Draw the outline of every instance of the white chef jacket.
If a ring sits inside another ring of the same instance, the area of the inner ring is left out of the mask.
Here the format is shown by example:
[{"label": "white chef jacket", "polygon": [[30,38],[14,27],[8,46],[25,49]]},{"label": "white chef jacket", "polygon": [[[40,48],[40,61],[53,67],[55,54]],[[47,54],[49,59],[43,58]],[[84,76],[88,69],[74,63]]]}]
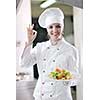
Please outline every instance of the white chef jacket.
[{"label": "white chef jacket", "polygon": [[78,79],[78,78],[68,83],[67,84],[62,81],[56,81],[50,80],[50,78],[48,76],[50,72],[55,71],[53,70],[57,67],[63,68],[61,69],[66,69],[72,72],[74,76],[79,76],[78,67],[78,61],[79,61],[78,57],[78,53],[76,48],[64,40],[64,38],[58,42],[57,45],[53,46],[50,41],[50,40],[45,42],[39,43],[33,48],[30,51],[31,46],[29,46],[25,49],[22,57],[21,66],[24,67],[28,67],[34,65],[32,64],[37,64],[39,74],[39,78],[37,82],[36,88],[35,88],[33,96],[35,97],[35,100],[72,100],[71,92],[70,87],[70,86],[77,85]]}]

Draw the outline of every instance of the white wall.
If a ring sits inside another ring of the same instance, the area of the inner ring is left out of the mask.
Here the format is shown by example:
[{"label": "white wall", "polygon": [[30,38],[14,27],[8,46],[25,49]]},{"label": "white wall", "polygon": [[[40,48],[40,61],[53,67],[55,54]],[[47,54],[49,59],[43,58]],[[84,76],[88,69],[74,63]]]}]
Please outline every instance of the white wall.
[{"label": "white wall", "polygon": [[78,60],[80,60],[79,63],[79,68],[81,76],[81,79],[79,85],[77,87],[77,100],[83,100],[83,71],[82,58],[82,51],[83,47],[82,49],[82,44],[83,38],[82,40],[83,32],[83,10],[79,8],[74,7],[73,9],[74,21],[74,42],[76,47],[78,48],[79,52],[80,56],[79,54],[80,59]]},{"label": "white wall", "polygon": [[31,25],[31,0],[22,0],[21,4],[18,9],[16,16],[16,70],[17,72],[21,71],[21,69],[19,65],[20,58],[25,45],[25,41],[27,41],[27,27],[30,23]]}]

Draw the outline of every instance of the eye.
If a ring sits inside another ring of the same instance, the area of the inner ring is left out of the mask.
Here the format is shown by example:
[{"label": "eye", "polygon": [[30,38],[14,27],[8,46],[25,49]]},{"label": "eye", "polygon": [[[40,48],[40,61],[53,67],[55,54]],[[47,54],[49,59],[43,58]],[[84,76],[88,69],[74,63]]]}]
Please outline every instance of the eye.
[{"label": "eye", "polygon": [[49,26],[49,29],[52,29],[53,27],[54,26]]},{"label": "eye", "polygon": [[56,28],[61,28],[61,26],[60,25],[56,25]]}]

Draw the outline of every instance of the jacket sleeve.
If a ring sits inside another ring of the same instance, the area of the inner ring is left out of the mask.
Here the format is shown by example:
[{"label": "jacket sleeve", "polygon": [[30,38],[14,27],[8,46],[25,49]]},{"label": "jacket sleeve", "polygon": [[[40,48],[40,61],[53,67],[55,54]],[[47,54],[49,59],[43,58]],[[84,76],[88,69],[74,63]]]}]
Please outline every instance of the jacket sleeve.
[{"label": "jacket sleeve", "polygon": [[33,45],[28,45],[30,46],[27,46],[24,50],[22,55],[21,58],[20,66],[23,67],[29,67],[35,64],[36,64],[37,60],[37,47],[36,45],[33,49],[32,46]]},{"label": "jacket sleeve", "polygon": [[79,56],[78,51],[75,47],[75,50],[74,48],[72,52],[69,56],[68,61],[68,67],[69,71],[73,74],[73,78],[68,84],[68,85],[73,86],[77,85],[78,84],[80,79],[79,66]]}]

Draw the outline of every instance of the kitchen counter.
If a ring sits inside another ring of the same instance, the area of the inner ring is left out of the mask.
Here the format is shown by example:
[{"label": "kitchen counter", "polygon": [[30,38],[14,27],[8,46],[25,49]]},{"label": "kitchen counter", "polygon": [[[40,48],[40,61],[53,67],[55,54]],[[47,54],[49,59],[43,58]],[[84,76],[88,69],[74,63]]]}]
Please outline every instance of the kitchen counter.
[{"label": "kitchen counter", "polygon": [[35,80],[24,80],[16,81],[16,100],[34,100],[33,95],[34,90],[37,80],[33,79]]}]

